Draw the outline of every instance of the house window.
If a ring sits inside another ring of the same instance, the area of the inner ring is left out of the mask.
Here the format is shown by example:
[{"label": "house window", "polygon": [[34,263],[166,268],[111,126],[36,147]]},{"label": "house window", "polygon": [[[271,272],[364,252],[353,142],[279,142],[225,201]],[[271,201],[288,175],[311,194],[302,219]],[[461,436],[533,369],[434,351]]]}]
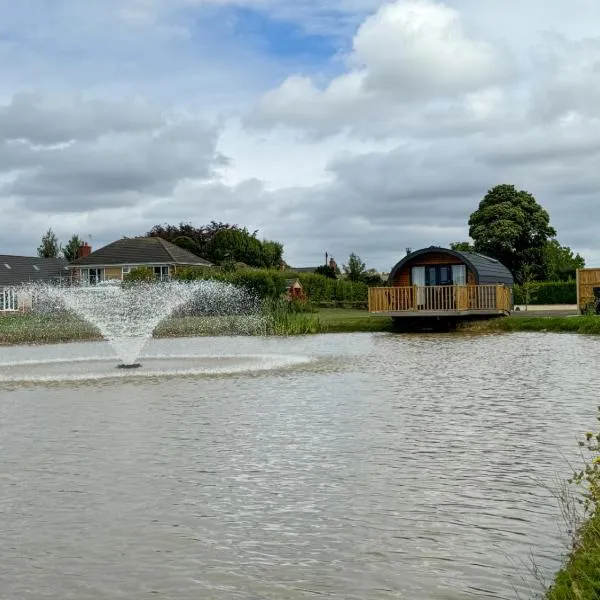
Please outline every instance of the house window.
[{"label": "house window", "polygon": [[82,280],[85,285],[95,285],[103,281],[104,281],[105,276],[103,268],[91,268],[82,270]]},{"label": "house window", "polygon": [[126,266],[122,267],[122,277],[123,279],[128,275],[130,274],[133,268],[130,266]]},{"label": "house window", "polygon": [[169,267],[167,266],[158,266],[154,267],[154,273],[157,279],[161,280],[159,281],[164,281],[169,279]]},{"label": "house window", "polygon": [[18,311],[18,304],[17,291],[13,288],[0,288],[0,312],[13,311]]}]

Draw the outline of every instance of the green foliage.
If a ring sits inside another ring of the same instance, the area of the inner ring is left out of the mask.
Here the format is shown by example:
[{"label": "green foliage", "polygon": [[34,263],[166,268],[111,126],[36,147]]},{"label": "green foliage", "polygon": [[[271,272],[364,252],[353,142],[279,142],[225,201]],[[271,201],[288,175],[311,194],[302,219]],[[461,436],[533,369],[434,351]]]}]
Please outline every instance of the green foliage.
[{"label": "green foliage", "polygon": [[559,281],[565,281],[575,278],[577,269],[581,269],[585,267],[585,260],[581,255],[573,253],[572,249],[566,246],[562,246],[557,240],[551,240],[546,245],[544,251],[547,275],[550,280]]},{"label": "green foliage", "polygon": [[576,281],[555,281],[553,282],[528,282],[524,284],[513,286],[514,304],[550,305],[555,304],[576,304],[577,298]]},{"label": "green foliage", "polygon": [[310,273],[302,273],[297,276],[304,289],[304,291],[312,303],[323,303],[366,302],[368,297],[368,286],[362,282],[354,282],[347,279],[340,279],[334,280],[318,274]]},{"label": "green foliage", "polygon": [[362,275],[362,280],[367,286],[372,287],[382,287],[386,285],[386,282],[382,278],[380,273],[375,269],[369,269]]},{"label": "green foliage", "polygon": [[[548,600],[565,600],[569,599],[594,600],[600,597],[600,431],[585,433],[585,439],[579,443],[586,462],[583,468],[575,472],[570,482],[576,485],[580,493],[575,499],[584,507],[584,515],[588,520],[581,526],[569,522],[570,527],[575,530],[573,534],[573,548],[565,566],[556,576],[554,583],[547,593]],[[600,406],[597,420],[600,421]]]},{"label": "green foliage", "polygon": [[524,264],[532,265],[536,279],[543,279],[546,274],[544,252],[549,239],[556,235],[556,231],[550,225],[550,219],[547,211],[540,206],[531,194],[522,190],[518,190],[512,185],[498,185],[489,191],[469,219],[469,235],[474,241],[474,247],[476,251],[498,259],[519,278]]},{"label": "green foliage", "polygon": [[124,277],[124,281],[129,282],[153,282],[157,280],[156,276],[152,267],[146,266],[141,266],[133,269],[127,274]]},{"label": "green foliage", "polygon": [[77,257],[77,255],[79,248],[83,242],[82,241],[77,234],[74,234],[63,248],[63,255],[66,260],[70,262],[74,261]]},{"label": "green foliage", "polygon": [[463,252],[474,252],[475,250],[472,244],[469,242],[463,241],[465,242],[454,242],[450,244],[450,248],[453,250]]},{"label": "green foliage", "polygon": [[357,282],[362,280],[366,271],[366,264],[362,262],[359,256],[354,253],[351,253],[348,260],[348,264],[343,266],[344,274],[345,272],[347,278],[351,281]]},{"label": "green foliage", "polygon": [[224,264],[241,262],[253,267],[262,268],[275,268],[279,266],[283,255],[283,245],[273,241],[261,241],[256,236],[256,232],[251,233],[245,228],[230,224],[212,221],[209,225],[198,228],[188,223],[181,223],[177,225],[155,225],[146,235],[160,237],[212,262],[218,264]]},{"label": "green foliage", "polygon": [[206,269],[192,267],[179,269],[174,277],[181,280],[212,279],[224,281],[243,286],[261,298],[280,298],[286,293],[286,280],[296,276],[302,285],[305,293],[311,303],[346,303],[367,302],[368,288],[364,282],[353,282],[346,279],[337,280],[313,273],[299,273],[262,269],[251,269],[226,272],[221,269]]},{"label": "green foliage", "polygon": [[330,279],[337,279],[337,274],[334,268],[328,265],[321,265],[315,269],[314,273],[317,274],[322,275]]},{"label": "green foliage", "polygon": [[51,228],[49,228],[42,238],[41,243],[37,250],[38,256],[42,258],[59,258],[61,251],[61,247],[57,237]]},{"label": "green foliage", "polygon": [[600,317],[594,316],[550,317],[532,317],[513,316],[473,322],[464,324],[461,329],[470,331],[489,332],[541,332],[564,333],[574,333],[600,335]]}]

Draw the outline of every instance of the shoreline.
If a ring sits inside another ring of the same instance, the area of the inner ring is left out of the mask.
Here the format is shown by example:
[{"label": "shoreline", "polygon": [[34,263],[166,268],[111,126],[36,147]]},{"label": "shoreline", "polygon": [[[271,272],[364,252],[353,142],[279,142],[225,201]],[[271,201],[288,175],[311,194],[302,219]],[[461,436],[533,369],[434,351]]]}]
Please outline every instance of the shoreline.
[{"label": "shoreline", "polygon": [[[181,337],[204,337],[224,335],[263,336],[267,335],[286,336],[337,333],[393,333],[395,329],[391,318],[371,314],[363,310],[349,309],[322,309],[314,313],[297,313],[287,314],[282,318],[269,317],[249,323],[237,317],[177,317],[169,319],[157,327],[152,337],[159,339]],[[0,346],[31,345],[103,341],[102,336],[94,327],[84,321],[70,317],[48,317],[29,315],[0,316]],[[483,334],[527,332],[550,333],[574,333],[588,335],[600,335],[600,316],[523,316],[519,315],[487,320],[463,322],[451,333],[479,333]]]}]

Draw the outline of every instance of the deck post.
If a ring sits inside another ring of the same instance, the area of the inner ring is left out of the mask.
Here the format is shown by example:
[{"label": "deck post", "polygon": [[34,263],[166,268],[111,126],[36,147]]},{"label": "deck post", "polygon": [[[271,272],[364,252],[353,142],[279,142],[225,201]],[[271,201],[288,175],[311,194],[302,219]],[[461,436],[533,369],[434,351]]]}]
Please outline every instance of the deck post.
[{"label": "deck post", "polygon": [[580,282],[580,269],[576,269],[576,282],[577,304],[577,309],[580,314],[582,313],[581,306]]}]

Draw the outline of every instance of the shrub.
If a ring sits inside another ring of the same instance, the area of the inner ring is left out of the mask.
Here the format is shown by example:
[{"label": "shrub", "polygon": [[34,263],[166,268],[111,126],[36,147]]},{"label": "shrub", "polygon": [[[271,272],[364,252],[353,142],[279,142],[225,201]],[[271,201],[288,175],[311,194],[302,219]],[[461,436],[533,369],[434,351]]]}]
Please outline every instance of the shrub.
[{"label": "shrub", "polygon": [[[539,305],[544,304],[576,304],[577,298],[576,281],[568,281],[566,282],[533,282],[529,284],[530,290],[530,295],[529,304]],[[514,285],[514,300],[515,304],[526,304],[526,291],[522,285]]]}]

